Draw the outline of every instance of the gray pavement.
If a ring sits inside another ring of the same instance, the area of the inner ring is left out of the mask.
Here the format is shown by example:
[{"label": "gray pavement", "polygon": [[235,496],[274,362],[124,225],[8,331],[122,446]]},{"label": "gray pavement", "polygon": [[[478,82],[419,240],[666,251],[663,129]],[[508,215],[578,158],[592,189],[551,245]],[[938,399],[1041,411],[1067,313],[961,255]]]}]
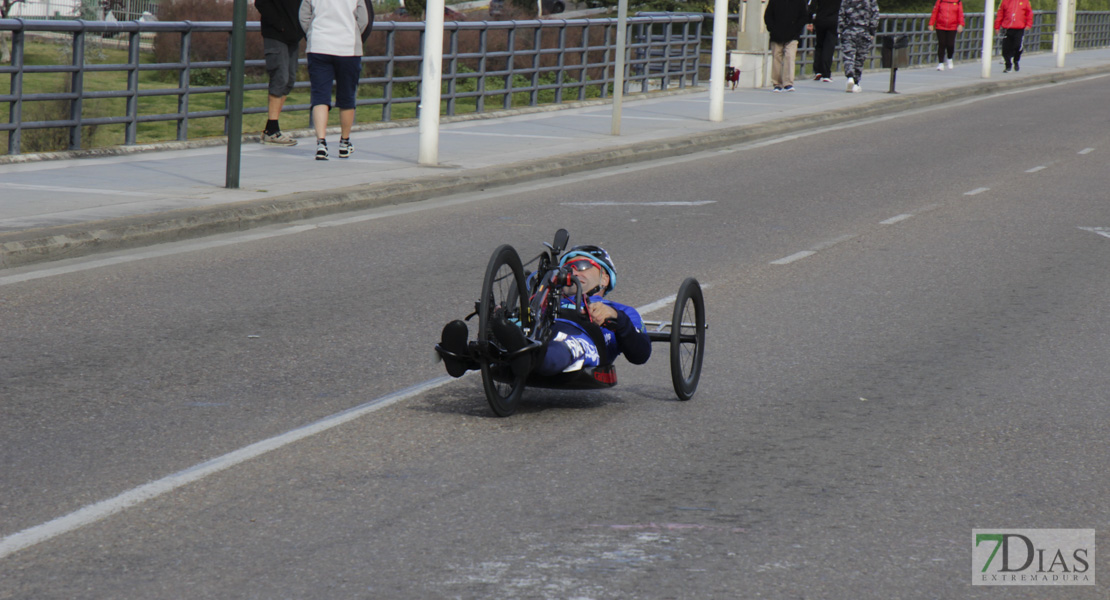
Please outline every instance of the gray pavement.
[{"label": "gray pavement", "polygon": [[[226,148],[210,141],[191,144],[119,149],[118,154],[92,157],[0,157],[0,269],[330,214],[405,202],[710,149],[972,97],[1110,73],[1110,48],[1069,53],[1065,68],[1057,68],[1052,54],[1026,55],[1020,72],[1003,74],[999,63],[985,80],[979,62],[958,64],[954,70],[939,72],[932,68],[902,69],[897,74],[897,94],[889,94],[889,70],[866,73],[861,94],[846,93],[842,76],[829,84],[800,79],[795,93],[773,93],[768,89],[726,90],[724,122],[709,122],[709,95],[706,88],[633,97],[625,102],[620,136],[611,136],[611,105],[600,101],[443,120],[437,168],[416,164],[418,137],[415,122],[371,126],[352,135],[356,153],[350,158],[314,161],[315,142],[308,130],[297,131],[301,144],[290,149],[244,142],[239,189],[225,189]],[[328,136],[331,146],[337,147],[338,134]]]}]

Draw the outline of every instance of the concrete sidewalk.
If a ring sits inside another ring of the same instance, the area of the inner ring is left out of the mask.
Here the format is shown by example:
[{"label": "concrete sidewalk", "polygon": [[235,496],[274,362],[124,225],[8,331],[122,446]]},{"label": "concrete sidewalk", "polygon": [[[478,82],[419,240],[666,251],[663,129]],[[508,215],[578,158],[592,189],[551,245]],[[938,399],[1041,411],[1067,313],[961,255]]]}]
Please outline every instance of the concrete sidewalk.
[{"label": "concrete sidewalk", "polygon": [[708,122],[709,96],[706,88],[625,101],[621,136],[610,136],[611,105],[600,102],[497,113],[477,118],[444,121],[441,131],[438,168],[416,165],[418,134],[414,122],[359,131],[351,137],[356,151],[350,159],[335,158],[339,135],[329,135],[332,160],[314,161],[315,138],[305,137],[292,149],[243,143],[239,190],[224,189],[226,154],[225,145],[173,150],[124,148],[118,156],[26,161],[29,157],[0,157],[0,268],[245,229],[262,225],[423,199],[699,151],[1023,87],[1053,84],[1071,79],[1110,74],[1110,48],[1070,53],[1065,69],[1056,68],[1054,54],[1026,55],[1020,72],[1003,74],[998,63],[989,79],[982,79],[980,63],[957,64],[955,70],[939,72],[931,67],[898,71],[897,94],[888,94],[889,70],[866,73],[861,94],[846,93],[842,76],[829,83],[800,80],[794,93],[773,93],[767,89],[726,91],[724,122]]}]

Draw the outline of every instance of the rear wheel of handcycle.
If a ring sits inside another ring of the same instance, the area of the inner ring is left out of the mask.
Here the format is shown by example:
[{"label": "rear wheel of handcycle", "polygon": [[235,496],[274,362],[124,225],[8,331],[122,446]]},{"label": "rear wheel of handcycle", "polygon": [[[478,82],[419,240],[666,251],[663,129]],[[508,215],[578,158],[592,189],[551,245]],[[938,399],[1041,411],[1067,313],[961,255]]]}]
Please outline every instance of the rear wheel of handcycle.
[{"label": "rear wheel of handcycle", "polygon": [[523,307],[527,305],[526,288],[521,261],[515,249],[509,245],[501,245],[492,255],[484,277],[479,305],[479,342],[489,348],[480,360],[480,366],[485,394],[494,413],[502,418],[514,413],[523,391],[526,374],[513,376],[506,361],[496,359],[502,352],[494,337],[491,323],[495,307],[502,307],[509,322],[521,320]]},{"label": "rear wheel of handcycle", "polygon": [[689,400],[694,394],[699,382],[704,353],[705,331],[705,314],[703,294],[700,286],[695,278],[687,278],[681,285],[676,298],[672,320],[670,344],[670,363],[673,387],[679,400]]}]

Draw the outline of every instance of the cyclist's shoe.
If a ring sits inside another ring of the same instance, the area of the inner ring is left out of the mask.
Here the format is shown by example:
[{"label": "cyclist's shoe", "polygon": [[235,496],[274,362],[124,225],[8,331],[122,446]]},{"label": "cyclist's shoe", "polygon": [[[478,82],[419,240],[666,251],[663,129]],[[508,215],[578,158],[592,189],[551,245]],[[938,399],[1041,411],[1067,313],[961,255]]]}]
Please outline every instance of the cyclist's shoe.
[{"label": "cyclist's shoe", "polygon": [[[522,349],[529,345],[529,341],[520,328],[506,320],[502,311],[498,308],[492,316],[491,325],[495,338],[502,346],[506,352],[510,354]],[[515,375],[527,374],[531,370],[532,364],[531,353],[524,353],[514,358],[509,365]]]},{"label": "cyclist's shoe", "polygon": [[[445,325],[442,332],[439,347],[443,350],[459,357],[468,357],[468,348],[467,344],[468,332],[466,324],[460,320],[454,320]],[[471,361],[462,358],[458,358],[440,353],[448,373],[453,377],[461,377],[471,368],[477,368],[470,366]]]}]

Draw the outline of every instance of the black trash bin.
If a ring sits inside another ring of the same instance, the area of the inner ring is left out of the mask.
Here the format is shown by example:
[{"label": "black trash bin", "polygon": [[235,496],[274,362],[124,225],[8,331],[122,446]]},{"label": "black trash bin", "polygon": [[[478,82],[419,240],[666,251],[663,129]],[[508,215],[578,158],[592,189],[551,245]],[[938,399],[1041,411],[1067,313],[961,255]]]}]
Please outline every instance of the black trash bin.
[{"label": "black trash bin", "polygon": [[890,68],[891,72],[889,93],[897,93],[895,89],[896,72],[898,68],[909,67],[909,35],[905,34],[891,34],[882,37],[881,60],[881,64],[882,68]]},{"label": "black trash bin", "polygon": [[893,34],[884,36],[883,35],[881,53],[881,64],[882,68],[904,68],[909,66],[909,36],[906,34]]}]

